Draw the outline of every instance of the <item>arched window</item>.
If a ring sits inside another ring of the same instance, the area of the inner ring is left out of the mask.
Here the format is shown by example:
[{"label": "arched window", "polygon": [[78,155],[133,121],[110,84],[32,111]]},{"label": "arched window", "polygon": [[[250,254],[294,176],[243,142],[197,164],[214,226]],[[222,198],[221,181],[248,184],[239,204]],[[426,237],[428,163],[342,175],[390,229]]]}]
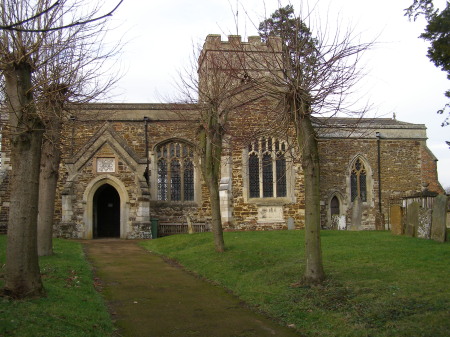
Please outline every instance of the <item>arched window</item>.
[{"label": "arched window", "polygon": [[287,147],[286,142],[281,142],[271,138],[263,138],[248,146],[248,167],[249,189],[249,195],[251,198],[287,197],[286,167],[286,161],[285,154]]},{"label": "arched window", "polygon": [[339,200],[336,195],[331,199],[330,206],[330,212],[332,217],[335,216],[339,216],[340,214],[340,207]]},{"label": "arched window", "polygon": [[351,169],[350,181],[351,193],[351,199],[352,203],[358,196],[362,202],[367,202],[367,172],[364,164],[360,158],[357,158],[353,165]]},{"label": "arched window", "polygon": [[193,159],[194,155],[192,146],[182,142],[177,141],[165,143],[157,147],[156,151],[157,155],[157,199],[167,201],[194,201],[194,170]]}]

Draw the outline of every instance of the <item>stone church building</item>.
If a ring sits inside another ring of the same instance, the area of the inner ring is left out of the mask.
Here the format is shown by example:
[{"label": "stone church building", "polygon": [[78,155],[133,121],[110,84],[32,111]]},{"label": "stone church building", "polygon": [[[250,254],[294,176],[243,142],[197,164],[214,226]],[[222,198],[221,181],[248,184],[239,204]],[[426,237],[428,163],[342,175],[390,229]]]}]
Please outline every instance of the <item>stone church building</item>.
[{"label": "stone church building", "polygon": [[[64,124],[63,158],[61,163],[56,203],[54,232],[56,236],[89,239],[104,237],[151,238],[151,219],[158,219],[160,229],[190,222],[198,228],[208,228],[211,218],[208,192],[202,178],[196,144],[198,140],[198,107],[194,104],[104,104],[83,105],[81,112]],[[322,227],[332,229],[383,229],[389,227],[389,208],[403,198],[426,190],[439,193],[444,192],[437,179],[437,160],[427,147],[426,126],[384,118],[368,119],[332,118],[325,121],[317,118],[315,125],[318,136],[321,168],[320,195]],[[288,133],[272,135],[266,132],[255,138],[239,138],[240,130],[271,127],[261,121],[268,98],[263,95],[230,114],[221,161],[220,197],[223,226],[225,230],[255,230],[304,228],[304,178],[294,138]],[[226,42],[216,35],[208,35],[202,52],[231,50],[234,42],[242,48],[254,47],[261,51],[268,47],[259,38],[250,37],[248,42],[240,42],[240,37],[232,36]],[[9,208],[8,195],[8,151],[5,145],[2,150],[2,166],[0,176],[0,229],[5,230]]]}]

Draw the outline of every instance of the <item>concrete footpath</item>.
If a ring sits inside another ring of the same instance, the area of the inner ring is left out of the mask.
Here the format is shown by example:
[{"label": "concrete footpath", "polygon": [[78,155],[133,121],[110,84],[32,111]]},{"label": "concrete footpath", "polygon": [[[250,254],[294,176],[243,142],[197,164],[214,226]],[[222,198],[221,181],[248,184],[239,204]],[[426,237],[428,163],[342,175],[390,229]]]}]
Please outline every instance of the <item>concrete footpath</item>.
[{"label": "concrete footpath", "polygon": [[83,241],[85,251],[94,268],[95,275],[100,279],[105,297],[118,330],[115,336],[137,337],[141,336],[152,337],[179,336],[177,337],[196,336],[206,337],[299,336],[293,330],[278,325],[263,316],[250,311],[234,296],[229,294],[224,290],[192,275],[180,268],[166,262],[160,257],[145,250],[137,245],[137,241],[104,239]]}]

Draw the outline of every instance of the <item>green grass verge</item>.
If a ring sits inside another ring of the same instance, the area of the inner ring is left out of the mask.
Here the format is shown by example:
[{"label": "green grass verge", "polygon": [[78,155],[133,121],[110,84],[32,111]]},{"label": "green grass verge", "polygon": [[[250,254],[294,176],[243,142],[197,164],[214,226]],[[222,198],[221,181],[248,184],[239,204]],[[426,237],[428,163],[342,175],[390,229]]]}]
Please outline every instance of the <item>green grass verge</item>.
[{"label": "green grass verge", "polygon": [[[18,336],[22,337],[33,336],[44,336],[48,337],[57,336],[111,336],[113,331],[113,325],[101,295],[94,289],[91,267],[86,261],[80,243],[55,239],[54,244],[54,256],[40,258],[40,266],[44,285],[46,292],[46,297],[38,299],[14,301],[0,297],[0,336]],[[6,236],[2,235],[0,239],[0,287],[3,287],[3,278],[5,258]]]},{"label": "green grass verge", "polygon": [[154,252],[165,255],[179,262],[188,269],[229,289],[253,307],[270,315],[285,324],[294,324],[302,335],[312,336],[449,336],[450,332],[450,243],[440,244],[432,241],[392,235],[388,232],[376,232],[322,231],[322,241],[324,265],[328,278],[325,284],[319,287],[299,287],[295,285],[301,278],[304,265],[304,231],[273,231],[269,232],[224,232],[227,251],[221,254],[214,252],[211,233],[172,236],[143,242],[143,246]]}]

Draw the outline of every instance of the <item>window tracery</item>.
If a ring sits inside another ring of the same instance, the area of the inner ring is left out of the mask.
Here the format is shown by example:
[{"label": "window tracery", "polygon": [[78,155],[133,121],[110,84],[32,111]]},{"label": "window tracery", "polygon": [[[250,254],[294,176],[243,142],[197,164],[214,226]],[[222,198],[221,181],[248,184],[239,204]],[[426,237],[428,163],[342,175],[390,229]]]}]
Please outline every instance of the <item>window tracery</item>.
[{"label": "window tracery", "polygon": [[249,198],[256,198],[287,197],[286,167],[286,160],[285,155],[287,148],[286,143],[272,138],[262,138],[257,141],[249,145],[248,152],[248,166],[249,188]]},{"label": "window tracery", "polygon": [[185,143],[178,141],[173,141],[158,146],[156,150],[157,156],[157,199],[165,201],[194,201],[194,154],[193,147]]},{"label": "window tracery", "polygon": [[364,164],[360,158],[357,158],[353,164],[351,171],[350,181],[351,189],[351,199],[352,203],[358,196],[362,202],[367,202],[367,172]]}]

